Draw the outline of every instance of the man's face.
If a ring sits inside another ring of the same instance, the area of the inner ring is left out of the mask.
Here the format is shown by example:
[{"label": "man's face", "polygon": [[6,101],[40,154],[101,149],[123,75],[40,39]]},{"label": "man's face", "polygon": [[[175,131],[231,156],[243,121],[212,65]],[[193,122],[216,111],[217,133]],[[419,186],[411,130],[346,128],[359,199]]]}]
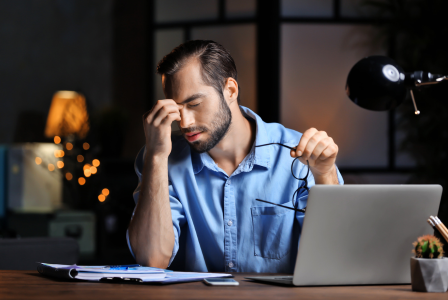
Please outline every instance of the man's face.
[{"label": "man's face", "polygon": [[171,98],[177,103],[181,105],[179,108],[181,116],[181,120],[178,124],[186,139],[194,150],[201,153],[211,150],[220,142],[227,132],[231,123],[231,112],[226,101],[218,93],[214,88],[205,84],[202,79],[200,62],[196,60],[191,60],[179,71],[175,74],[171,80],[166,80],[163,76],[162,81],[167,98]]}]

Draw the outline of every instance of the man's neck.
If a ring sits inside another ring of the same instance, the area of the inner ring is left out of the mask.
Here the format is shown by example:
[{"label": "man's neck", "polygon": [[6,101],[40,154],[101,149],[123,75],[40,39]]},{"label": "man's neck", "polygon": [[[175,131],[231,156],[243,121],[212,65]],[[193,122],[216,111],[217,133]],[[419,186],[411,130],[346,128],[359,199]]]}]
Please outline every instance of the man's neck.
[{"label": "man's neck", "polygon": [[239,106],[236,101],[229,106],[232,114],[232,122],[226,135],[215,147],[208,152],[218,166],[230,176],[249,153],[255,140],[256,130],[255,123],[247,120],[240,110]]}]

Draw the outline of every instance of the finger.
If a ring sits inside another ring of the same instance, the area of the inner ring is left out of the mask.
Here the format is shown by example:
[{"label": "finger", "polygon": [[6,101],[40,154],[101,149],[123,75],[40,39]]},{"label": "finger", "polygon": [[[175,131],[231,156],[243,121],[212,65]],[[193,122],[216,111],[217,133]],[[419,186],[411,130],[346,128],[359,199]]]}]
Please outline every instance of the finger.
[{"label": "finger", "polygon": [[296,149],[297,150],[291,150],[291,156],[295,157],[300,156],[302,156],[304,150],[309,140],[317,131],[317,129],[313,128],[309,128],[311,129],[306,130],[303,134]]},{"label": "finger", "polygon": [[322,153],[319,158],[321,160],[325,160],[331,158],[336,158],[336,157],[338,153],[338,147],[337,145],[333,143],[334,144],[330,144]]},{"label": "finger", "polygon": [[166,117],[168,115],[172,113],[176,113],[180,115],[179,108],[178,110],[177,106],[170,105],[166,105],[162,107],[161,107],[154,118],[153,122],[152,123],[153,126],[158,127]]},{"label": "finger", "polygon": [[334,143],[332,138],[330,137],[326,137],[328,138],[324,138],[318,142],[318,143],[312,151],[311,155],[310,156],[310,160],[314,161],[318,159],[322,154],[323,151],[332,143]]},{"label": "finger", "polygon": [[302,154],[302,159],[305,160],[310,159],[311,155],[315,148],[321,140],[328,137],[325,131],[317,131],[308,141],[308,142],[305,147]]},{"label": "finger", "polygon": [[179,113],[170,113],[162,120],[161,125],[171,125],[172,122],[176,120],[179,121],[181,120],[181,118]]},{"label": "finger", "polygon": [[158,100],[157,102],[149,112],[145,113],[145,114],[142,119],[148,123],[152,123],[159,110],[164,106],[167,105],[172,105],[177,106],[177,104],[174,100],[170,99],[165,99],[161,100]]}]

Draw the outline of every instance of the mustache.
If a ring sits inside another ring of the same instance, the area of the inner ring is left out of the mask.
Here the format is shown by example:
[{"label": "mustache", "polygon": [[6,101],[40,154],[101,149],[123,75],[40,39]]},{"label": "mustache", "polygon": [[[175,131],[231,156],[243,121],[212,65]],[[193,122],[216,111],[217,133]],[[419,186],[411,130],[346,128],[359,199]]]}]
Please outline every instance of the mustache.
[{"label": "mustache", "polygon": [[201,126],[192,126],[194,127],[185,128],[181,128],[181,132],[185,134],[187,133],[196,132],[205,132],[209,130],[205,127]]}]

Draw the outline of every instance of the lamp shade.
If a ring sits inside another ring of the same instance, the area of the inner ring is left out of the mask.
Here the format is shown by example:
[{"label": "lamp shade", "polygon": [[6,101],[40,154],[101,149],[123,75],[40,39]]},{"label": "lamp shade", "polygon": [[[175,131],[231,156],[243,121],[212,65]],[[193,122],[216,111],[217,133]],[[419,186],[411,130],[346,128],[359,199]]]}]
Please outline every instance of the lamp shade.
[{"label": "lamp shade", "polygon": [[89,122],[85,98],[82,94],[72,91],[59,91],[54,94],[48,116],[45,131],[45,135],[48,137],[61,136],[76,135],[81,139],[85,138],[89,130]]},{"label": "lamp shade", "polygon": [[349,98],[357,105],[366,109],[377,111],[384,111],[392,109],[401,104],[404,100],[406,95],[405,74],[401,67],[393,60],[384,56],[371,56],[363,59],[354,65],[348,75],[346,87],[346,92]]}]

